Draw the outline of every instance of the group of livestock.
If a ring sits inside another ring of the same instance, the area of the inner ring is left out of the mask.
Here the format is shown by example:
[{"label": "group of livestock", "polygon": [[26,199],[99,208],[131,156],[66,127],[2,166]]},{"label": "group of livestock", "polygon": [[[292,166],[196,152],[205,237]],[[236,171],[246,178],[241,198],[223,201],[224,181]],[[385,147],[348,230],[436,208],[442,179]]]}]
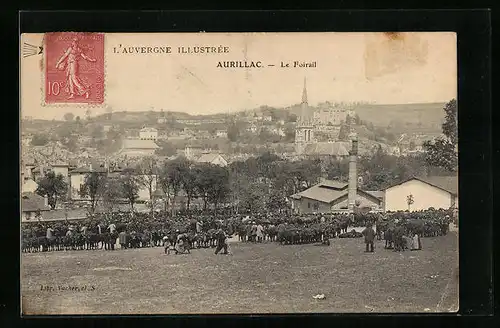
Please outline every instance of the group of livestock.
[{"label": "group of livestock", "polygon": [[[364,235],[348,227],[374,225],[378,240],[385,239],[387,248],[398,247],[403,236],[417,234],[422,237],[440,236],[446,234],[451,221],[448,210],[429,210],[417,212],[405,212],[354,214],[340,214],[264,215],[206,215],[200,214],[171,217],[164,215],[153,216],[143,213],[132,213],[124,212],[91,217],[77,222],[44,222],[22,223],[22,252],[74,250],[114,250],[117,239],[123,248],[160,247],[166,242],[175,244],[178,234],[184,235],[189,248],[203,248],[216,247],[216,234],[218,229],[223,229],[228,236],[236,235],[241,242],[256,242],[260,241],[277,242],[283,245],[321,243],[329,243],[330,238],[358,238]],[[256,231],[259,226],[263,238],[256,238]]]}]

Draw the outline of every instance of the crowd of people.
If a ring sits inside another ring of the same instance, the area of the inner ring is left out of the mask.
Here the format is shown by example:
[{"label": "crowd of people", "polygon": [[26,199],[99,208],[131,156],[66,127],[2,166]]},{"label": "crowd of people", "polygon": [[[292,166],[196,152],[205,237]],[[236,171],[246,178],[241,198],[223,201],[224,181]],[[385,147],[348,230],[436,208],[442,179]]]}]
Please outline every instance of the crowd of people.
[{"label": "crowd of people", "polygon": [[[90,250],[97,249],[114,250],[117,240],[122,249],[146,247],[165,247],[165,253],[189,253],[191,248],[216,248],[216,253],[227,253],[228,237],[237,236],[239,241],[253,243],[276,242],[282,245],[320,243],[329,245],[332,238],[358,238],[365,237],[367,251],[373,251],[373,243],[374,239],[385,240],[385,247],[398,251],[421,248],[420,238],[447,234],[449,224],[452,220],[450,211],[430,209],[426,211],[414,212],[399,212],[356,214],[316,214],[288,215],[278,214],[236,215],[228,213],[181,213],[173,217],[166,213],[140,213],[120,212],[109,215],[99,215],[79,221],[22,223],[22,252],[29,252],[64,250]],[[363,232],[359,232],[348,227],[366,227]]]}]

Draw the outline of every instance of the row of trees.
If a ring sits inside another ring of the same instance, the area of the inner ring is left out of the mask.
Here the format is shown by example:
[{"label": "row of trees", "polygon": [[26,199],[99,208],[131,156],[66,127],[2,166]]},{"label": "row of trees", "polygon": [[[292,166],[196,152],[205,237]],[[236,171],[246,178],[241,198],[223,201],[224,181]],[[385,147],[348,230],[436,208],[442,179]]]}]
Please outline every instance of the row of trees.
[{"label": "row of trees", "polygon": [[[80,191],[81,196],[88,198],[90,202],[90,212],[93,213],[99,202],[112,213],[118,203],[126,201],[133,210],[139,196],[139,190],[146,190],[149,195],[151,211],[162,201],[166,211],[169,205],[170,210],[174,211],[176,199],[182,195],[185,200],[184,206],[188,209],[194,199],[200,200],[205,210],[209,204],[215,208],[224,203],[230,203],[240,212],[263,210],[272,211],[282,211],[289,207],[287,200],[289,196],[312,186],[318,182],[320,177],[344,182],[348,182],[349,168],[348,159],[314,158],[292,161],[285,160],[271,153],[264,153],[263,155],[232,163],[226,168],[204,163],[196,163],[183,158],[163,162],[159,162],[153,157],[145,158],[133,168],[128,168],[118,173],[102,173],[94,172],[87,175]],[[387,155],[380,149],[374,155],[361,157],[358,162],[358,176],[361,177],[360,187],[366,190],[378,190],[416,175],[420,176],[428,174],[448,174],[443,169],[427,166],[425,155],[419,156],[399,157]],[[54,208],[58,199],[62,199],[67,192],[67,187],[62,176],[56,176],[50,173],[39,181],[38,194],[49,196],[49,204]]]},{"label": "row of trees", "polygon": [[[204,163],[194,163],[182,158],[160,163],[153,157],[146,157],[134,167],[125,169],[117,174],[92,172],[87,175],[80,191],[80,195],[89,199],[90,203],[90,212],[94,213],[98,203],[102,201],[103,205],[111,212],[121,200],[126,200],[133,211],[138,198],[140,189],[147,190],[149,196],[151,212],[156,208],[156,202],[163,201],[165,211],[169,205],[174,212],[177,197],[181,195],[185,196],[187,209],[189,209],[193,198],[202,198],[205,210],[210,202],[215,208],[226,199],[229,193],[229,178],[228,171],[221,167]],[[161,190],[159,194],[156,189]]]}]

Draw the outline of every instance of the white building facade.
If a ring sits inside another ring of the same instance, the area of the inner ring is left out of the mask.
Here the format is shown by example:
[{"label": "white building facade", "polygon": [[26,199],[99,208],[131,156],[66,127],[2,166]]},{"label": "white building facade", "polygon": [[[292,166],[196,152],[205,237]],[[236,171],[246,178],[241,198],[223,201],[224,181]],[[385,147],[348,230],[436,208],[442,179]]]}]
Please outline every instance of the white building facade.
[{"label": "white building facade", "polygon": [[141,129],[139,133],[139,139],[144,140],[151,140],[156,141],[158,138],[158,130],[154,128],[150,128],[144,127],[146,128]]},{"label": "white building facade", "polygon": [[431,183],[422,179],[414,178],[390,187],[385,190],[385,211],[406,211],[404,210],[415,211],[426,210],[430,208],[443,209],[458,208],[458,194],[456,191],[458,188],[458,180],[455,188],[444,187],[437,184]]}]

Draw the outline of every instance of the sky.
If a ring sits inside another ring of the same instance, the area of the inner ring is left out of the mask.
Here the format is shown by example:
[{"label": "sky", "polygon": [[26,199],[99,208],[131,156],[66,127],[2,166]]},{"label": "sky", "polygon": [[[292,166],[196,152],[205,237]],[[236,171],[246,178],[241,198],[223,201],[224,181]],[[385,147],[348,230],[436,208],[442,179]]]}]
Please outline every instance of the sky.
[{"label": "sky", "polygon": [[[340,102],[364,101],[381,104],[392,104],[445,102],[457,96],[457,70],[456,37],[454,33],[435,32],[431,33],[404,33],[395,36],[377,33],[197,33],[169,34],[165,33],[135,34],[105,34],[105,105],[99,108],[90,108],[93,114],[104,113],[106,106],[115,111],[132,111],[163,110],[180,111],[192,114],[210,114],[256,108],[262,105],[281,107],[300,103],[304,81],[306,77],[309,104],[313,106],[323,101]],[[21,57],[21,116],[46,119],[60,119],[67,112],[83,116],[88,107],[84,105],[77,108],[63,104],[56,107],[43,105],[43,55],[33,55],[25,58]],[[114,48],[170,46],[173,51],[169,54],[115,53]],[[178,47],[186,48],[195,46],[227,47],[229,53],[191,54],[181,54],[177,52]],[[261,61],[264,68],[217,68],[218,61]],[[316,62],[316,68],[281,68],[281,62],[293,65],[293,61]],[[43,34],[22,34],[22,41],[35,45],[43,44]]]}]

